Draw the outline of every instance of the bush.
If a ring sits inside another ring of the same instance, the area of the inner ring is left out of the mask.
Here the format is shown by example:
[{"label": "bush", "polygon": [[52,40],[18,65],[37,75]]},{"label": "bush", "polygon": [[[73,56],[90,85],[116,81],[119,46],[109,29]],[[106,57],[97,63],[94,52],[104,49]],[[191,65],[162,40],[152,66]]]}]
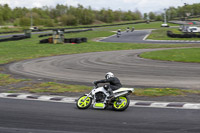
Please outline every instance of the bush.
[{"label": "bush", "polygon": [[19,19],[19,25],[22,26],[30,26],[31,21],[30,18],[26,17],[23,17]]},{"label": "bush", "polygon": [[76,17],[72,15],[64,15],[62,16],[61,16],[60,20],[63,26],[65,26],[68,25],[66,26],[73,25],[77,25],[78,23],[78,21]]},{"label": "bush", "polygon": [[51,19],[46,19],[44,23],[44,26],[49,27],[54,27],[54,25],[55,25],[53,20]]}]

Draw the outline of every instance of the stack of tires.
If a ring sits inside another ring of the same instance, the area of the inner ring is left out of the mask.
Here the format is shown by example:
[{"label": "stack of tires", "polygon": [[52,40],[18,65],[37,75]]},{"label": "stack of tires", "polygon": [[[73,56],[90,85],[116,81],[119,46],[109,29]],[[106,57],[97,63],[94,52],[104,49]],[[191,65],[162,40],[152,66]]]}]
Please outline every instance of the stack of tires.
[{"label": "stack of tires", "polygon": [[[64,43],[74,43],[79,44],[80,43],[87,42],[87,38],[83,37],[81,38],[66,38],[64,39]],[[45,39],[40,40],[40,43],[53,43],[52,38],[53,37],[49,37],[51,38]]]},{"label": "stack of tires", "polygon": [[6,38],[0,39],[0,42],[9,41],[13,41],[20,40],[28,38],[30,38],[24,35],[13,35],[12,37],[8,38]]}]

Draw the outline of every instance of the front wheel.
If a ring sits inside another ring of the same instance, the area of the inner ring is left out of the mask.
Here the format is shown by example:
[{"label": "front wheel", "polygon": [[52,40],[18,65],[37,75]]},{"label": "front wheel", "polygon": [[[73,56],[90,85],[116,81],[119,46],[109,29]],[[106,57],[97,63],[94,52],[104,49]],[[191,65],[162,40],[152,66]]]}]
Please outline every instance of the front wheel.
[{"label": "front wheel", "polygon": [[[92,102],[92,99],[89,97],[86,100],[84,100],[86,98],[86,95],[82,96],[77,101],[76,105],[79,109],[87,109],[91,105]],[[84,100],[84,101],[83,100]]]},{"label": "front wheel", "polygon": [[114,100],[116,101],[114,101],[112,106],[114,110],[119,111],[123,111],[128,108],[130,101],[130,99],[128,97],[124,96],[120,97],[119,97]]}]

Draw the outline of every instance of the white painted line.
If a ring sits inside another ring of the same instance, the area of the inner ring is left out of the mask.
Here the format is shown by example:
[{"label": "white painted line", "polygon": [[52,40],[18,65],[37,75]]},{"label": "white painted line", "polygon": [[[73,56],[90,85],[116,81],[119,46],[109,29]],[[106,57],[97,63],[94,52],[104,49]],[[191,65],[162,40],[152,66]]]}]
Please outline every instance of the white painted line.
[{"label": "white painted line", "polygon": [[[200,41],[190,40],[192,41],[188,40],[159,40],[147,39],[145,38],[146,41],[155,41],[168,42],[194,42],[199,43]],[[146,36],[145,35],[145,37],[146,37]],[[144,40],[144,39],[143,38],[143,40]]]},{"label": "white painted line", "polygon": [[147,34],[143,39],[143,40],[147,40],[145,39],[151,34]]},{"label": "white painted line", "polygon": [[71,97],[66,97],[62,99],[61,102],[70,103],[75,103],[75,100],[79,98]]},{"label": "white painted line", "polygon": [[130,100],[130,102],[129,106],[135,106],[135,104],[139,101]]}]

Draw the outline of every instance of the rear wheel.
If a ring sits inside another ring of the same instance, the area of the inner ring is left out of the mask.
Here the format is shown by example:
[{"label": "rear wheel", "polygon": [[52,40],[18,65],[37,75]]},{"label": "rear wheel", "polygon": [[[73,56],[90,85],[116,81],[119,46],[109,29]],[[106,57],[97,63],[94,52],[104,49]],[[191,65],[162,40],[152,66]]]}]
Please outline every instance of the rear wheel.
[{"label": "rear wheel", "polygon": [[[92,99],[89,97],[87,99],[85,99],[86,98],[86,95],[82,96],[77,100],[76,106],[80,109],[87,109],[91,105],[92,102]],[[84,99],[85,99],[85,100]],[[83,100],[84,100],[84,101]]]},{"label": "rear wheel", "polygon": [[124,96],[120,97],[119,97],[114,100],[116,101],[114,101],[112,106],[114,110],[119,111],[123,111],[128,108],[130,101],[130,99],[128,97]]}]

